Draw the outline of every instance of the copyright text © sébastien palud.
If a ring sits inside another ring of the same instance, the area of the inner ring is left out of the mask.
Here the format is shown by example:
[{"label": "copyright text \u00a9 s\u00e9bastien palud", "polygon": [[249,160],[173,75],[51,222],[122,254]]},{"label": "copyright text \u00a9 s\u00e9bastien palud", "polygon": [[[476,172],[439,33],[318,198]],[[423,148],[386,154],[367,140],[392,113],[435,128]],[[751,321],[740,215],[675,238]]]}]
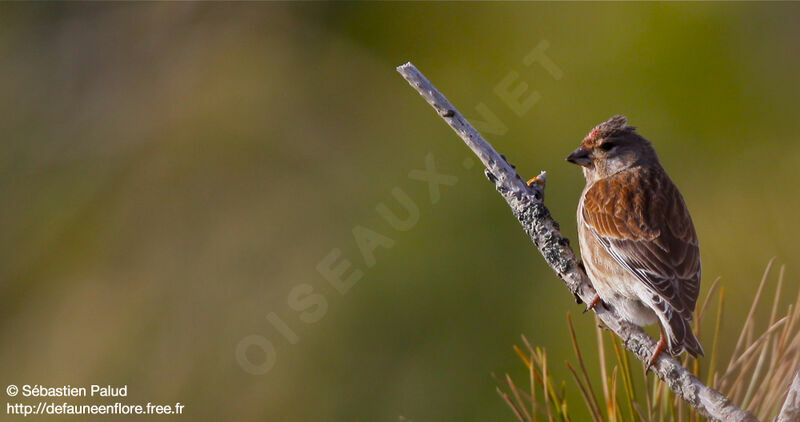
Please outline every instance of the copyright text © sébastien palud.
[{"label": "copyright text \u00a9 s\u00e9bastien palud", "polygon": [[32,386],[26,384],[21,387],[21,392],[23,396],[28,397],[127,397],[128,389],[127,385],[118,386],[106,385],[91,385],[87,387],[77,387],[69,385],[50,387],[37,384]]}]

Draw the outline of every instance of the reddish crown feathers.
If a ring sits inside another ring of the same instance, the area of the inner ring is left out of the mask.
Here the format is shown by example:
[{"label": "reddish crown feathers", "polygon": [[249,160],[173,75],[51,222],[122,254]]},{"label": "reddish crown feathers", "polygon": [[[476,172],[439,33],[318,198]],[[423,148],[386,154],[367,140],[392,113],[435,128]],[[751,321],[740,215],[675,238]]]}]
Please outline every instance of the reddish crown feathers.
[{"label": "reddish crown feathers", "polygon": [[623,115],[617,115],[604,122],[599,124],[589,132],[589,134],[583,139],[582,146],[586,149],[590,149],[595,147],[603,139],[635,131],[635,127],[627,125],[627,118]]}]

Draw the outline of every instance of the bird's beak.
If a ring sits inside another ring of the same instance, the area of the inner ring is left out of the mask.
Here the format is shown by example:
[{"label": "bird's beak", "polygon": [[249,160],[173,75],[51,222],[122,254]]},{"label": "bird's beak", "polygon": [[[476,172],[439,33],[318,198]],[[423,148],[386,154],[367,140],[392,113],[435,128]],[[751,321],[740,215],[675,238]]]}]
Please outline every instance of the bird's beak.
[{"label": "bird's beak", "polygon": [[577,165],[585,167],[591,165],[590,152],[585,149],[581,147],[571,153],[565,160],[569,162]]}]

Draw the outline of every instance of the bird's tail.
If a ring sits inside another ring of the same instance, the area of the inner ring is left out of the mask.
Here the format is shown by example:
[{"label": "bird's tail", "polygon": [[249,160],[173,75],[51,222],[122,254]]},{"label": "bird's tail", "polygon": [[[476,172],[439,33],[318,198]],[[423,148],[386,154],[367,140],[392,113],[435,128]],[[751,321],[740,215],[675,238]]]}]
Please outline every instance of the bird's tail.
[{"label": "bird's tail", "polygon": [[698,340],[692,330],[688,320],[670,308],[662,320],[667,335],[669,353],[675,357],[685,350],[694,357],[704,356],[704,351]]}]

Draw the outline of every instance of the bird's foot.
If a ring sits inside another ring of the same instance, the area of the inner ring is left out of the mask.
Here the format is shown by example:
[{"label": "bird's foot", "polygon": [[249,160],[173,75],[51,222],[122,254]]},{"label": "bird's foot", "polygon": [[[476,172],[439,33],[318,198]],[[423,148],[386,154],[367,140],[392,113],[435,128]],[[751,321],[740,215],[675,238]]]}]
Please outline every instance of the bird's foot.
[{"label": "bird's foot", "polygon": [[597,305],[601,300],[600,296],[596,295],[592,301],[588,304],[586,308],[583,312],[585,313],[591,310],[594,310]]}]

